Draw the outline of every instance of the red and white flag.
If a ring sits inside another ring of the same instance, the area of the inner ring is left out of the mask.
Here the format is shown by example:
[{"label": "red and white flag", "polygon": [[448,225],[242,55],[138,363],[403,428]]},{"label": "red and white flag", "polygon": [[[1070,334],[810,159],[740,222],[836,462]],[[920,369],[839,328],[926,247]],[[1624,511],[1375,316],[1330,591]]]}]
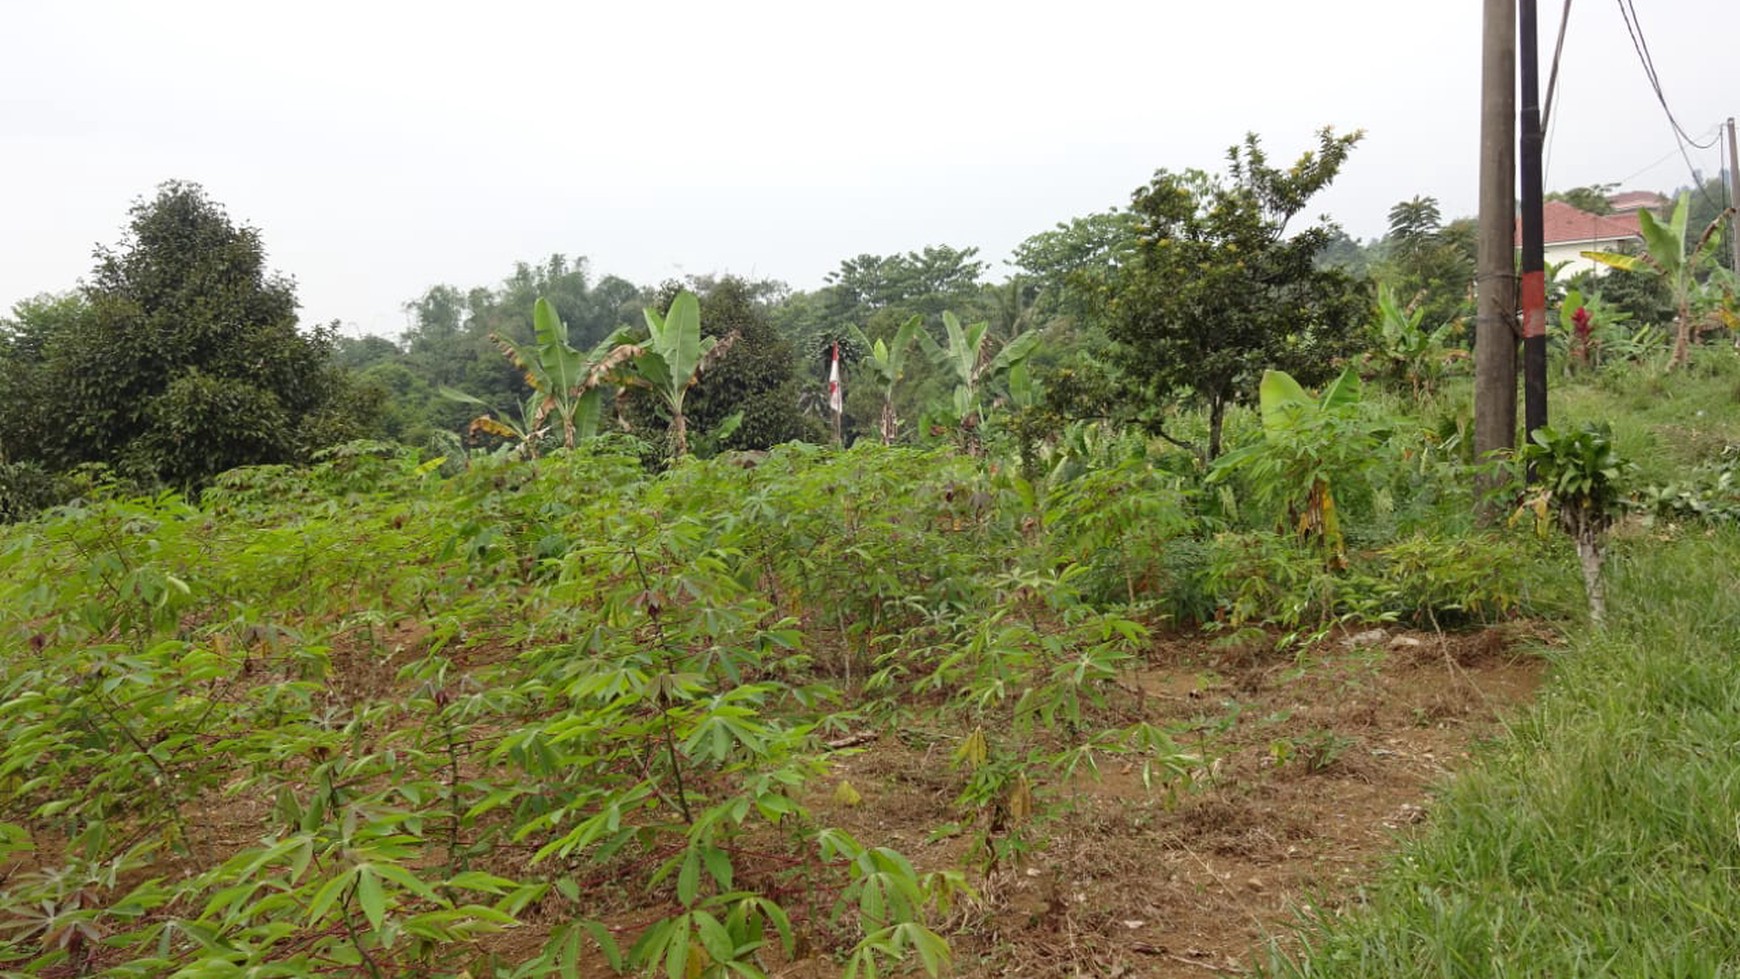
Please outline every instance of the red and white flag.
[{"label": "red and white flag", "polygon": [[832,350],[832,357],[828,381],[828,391],[829,407],[834,413],[839,414],[843,412],[843,397],[840,377],[839,364],[838,344],[834,343]]}]

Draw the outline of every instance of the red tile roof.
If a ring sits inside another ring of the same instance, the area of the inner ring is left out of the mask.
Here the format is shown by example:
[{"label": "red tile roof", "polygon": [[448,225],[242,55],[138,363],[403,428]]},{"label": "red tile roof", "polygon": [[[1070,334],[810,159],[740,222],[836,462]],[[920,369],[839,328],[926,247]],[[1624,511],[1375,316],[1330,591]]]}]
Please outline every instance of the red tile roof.
[{"label": "red tile roof", "polygon": [[1667,205],[1671,202],[1660,193],[1648,191],[1632,191],[1613,195],[1608,198],[1610,205],[1617,211],[1634,211],[1641,208],[1656,209]]},{"label": "red tile roof", "polygon": [[[1580,243],[1593,243],[1641,237],[1636,212],[1604,216],[1588,213],[1562,201],[1546,201],[1543,206],[1543,240],[1546,245]],[[1521,244],[1521,228],[1519,219],[1516,228],[1516,244]]]}]

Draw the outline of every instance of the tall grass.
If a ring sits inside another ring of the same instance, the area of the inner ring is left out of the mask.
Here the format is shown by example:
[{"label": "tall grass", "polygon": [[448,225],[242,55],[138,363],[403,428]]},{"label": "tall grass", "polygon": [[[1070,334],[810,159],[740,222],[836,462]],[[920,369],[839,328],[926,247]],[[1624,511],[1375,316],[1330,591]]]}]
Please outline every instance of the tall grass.
[{"label": "tall grass", "polygon": [[1556,676],[1538,704],[1433,806],[1434,826],[1406,848],[1361,908],[1320,914],[1305,927],[1303,955],[1271,963],[1274,973],[1289,976],[1740,976],[1740,656],[1740,592],[1733,575],[1740,562],[1740,533],[1701,530],[1674,541],[1643,541],[1613,562],[1613,603],[1609,628],[1553,652]]}]

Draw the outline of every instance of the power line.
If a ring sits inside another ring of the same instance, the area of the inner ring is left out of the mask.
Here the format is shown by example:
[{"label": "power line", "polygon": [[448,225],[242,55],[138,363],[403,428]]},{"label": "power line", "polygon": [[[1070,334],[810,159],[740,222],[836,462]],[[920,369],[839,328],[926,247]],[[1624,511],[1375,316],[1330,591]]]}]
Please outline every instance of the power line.
[{"label": "power line", "polygon": [[1542,126],[1545,131],[1545,148],[1543,158],[1543,180],[1551,170],[1552,156],[1556,137],[1557,119],[1553,114],[1553,109],[1556,103],[1559,70],[1568,24],[1572,0],[1565,0],[1555,46],[1548,82],[1546,97],[1543,107]]},{"label": "power line", "polygon": [[1549,126],[1554,105],[1560,65],[1568,24],[1572,0],[1565,0],[1550,70],[1546,96],[1543,109],[1543,129]]},{"label": "power line", "polygon": [[1617,0],[1632,41],[1655,95],[1673,129],[1680,139],[1698,149],[1705,150],[1712,148],[1718,141],[1713,137],[1709,143],[1700,143],[1689,135],[1676,119],[1667,103],[1647,42],[1643,35],[1641,24],[1631,0]]},{"label": "power line", "polygon": [[1666,100],[1655,65],[1632,0],[1617,0],[1621,14],[1652,89],[1668,120],[1676,138],[1676,144],[1687,167],[1693,185],[1708,205],[1717,206],[1710,197],[1686,147],[1687,143],[1698,150],[1707,150],[1720,144],[1720,132],[1713,136],[1708,143],[1700,143],[1686,132],[1672,112]]},{"label": "power line", "polygon": [[1633,179],[1653,170],[1682,151],[1676,145],[1676,149],[1667,152],[1643,168],[1620,179],[1617,183],[1622,186]]}]

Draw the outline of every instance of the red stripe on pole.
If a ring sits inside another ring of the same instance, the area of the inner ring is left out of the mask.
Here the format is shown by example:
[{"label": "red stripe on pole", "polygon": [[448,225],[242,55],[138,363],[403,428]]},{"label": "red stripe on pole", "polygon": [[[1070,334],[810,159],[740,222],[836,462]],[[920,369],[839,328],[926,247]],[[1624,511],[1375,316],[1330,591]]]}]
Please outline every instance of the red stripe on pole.
[{"label": "red stripe on pole", "polygon": [[1546,336],[1546,283],[1544,271],[1532,271],[1523,273],[1521,284],[1521,293],[1523,317],[1522,336],[1525,338]]}]

